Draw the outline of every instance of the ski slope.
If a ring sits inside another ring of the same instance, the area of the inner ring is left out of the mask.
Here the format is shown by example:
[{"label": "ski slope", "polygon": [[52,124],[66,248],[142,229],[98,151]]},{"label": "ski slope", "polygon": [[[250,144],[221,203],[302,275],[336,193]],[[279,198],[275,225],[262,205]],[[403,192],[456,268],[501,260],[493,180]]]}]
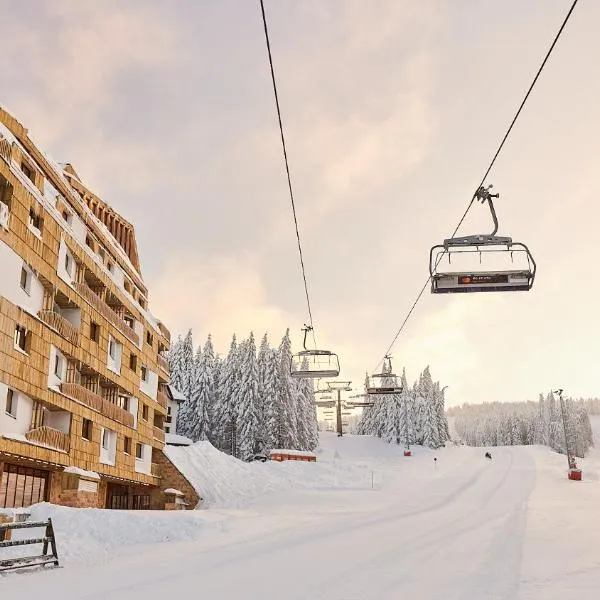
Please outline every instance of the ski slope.
[{"label": "ski slope", "polygon": [[400,449],[375,439],[324,434],[318,463],[242,464],[211,449],[198,447],[173,459],[186,462],[195,484],[204,479],[211,509],[175,513],[75,510],[41,504],[33,508],[34,518],[51,514],[56,524],[63,569],[0,578],[0,599],[43,598],[47,600],[123,600],[138,597],[150,600],[184,597],[263,599],[397,599],[405,598],[457,600],[508,599],[597,599],[600,586],[600,461],[595,455],[583,461],[584,482],[569,482],[565,475],[565,458],[540,447],[492,448],[493,462],[485,461],[483,448],[451,447],[435,452],[417,448],[413,458],[402,458]]}]

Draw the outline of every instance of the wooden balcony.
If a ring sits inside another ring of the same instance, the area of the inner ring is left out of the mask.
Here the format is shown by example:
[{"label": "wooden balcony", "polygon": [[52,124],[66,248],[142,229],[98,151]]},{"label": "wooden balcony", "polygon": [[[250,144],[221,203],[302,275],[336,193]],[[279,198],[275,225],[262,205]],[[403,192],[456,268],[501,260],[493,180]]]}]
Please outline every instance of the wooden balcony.
[{"label": "wooden balcony", "polygon": [[0,135],[0,156],[4,158],[9,165],[11,163],[12,149],[12,145],[7,139]]},{"label": "wooden balcony", "polygon": [[153,435],[154,439],[158,440],[164,443],[165,439],[165,433],[163,429],[159,427],[155,426],[153,428]]},{"label": "wooden balcony", "polygon": [[169,372],[169,368],[168,361],[165,357],[160,354],[158,354],[157,362],[158,366],[164,373],[168,374]]},{"label": "wooden balcony", "polygon": [[30,441],[63,451],[68,453],[70,449],[70,440],[69,435],[63,432],[47,426],[42,426],[26,432],[25,435],[26,439]]},{"label": "wooden balcony", "polygon": [[100,313],[127,337],[137,345],[139,345],[139,335],[118,315],[96,294],[84,283],[77,282],[72,285],[82,297],[88,301],[88,303]]},{"label": "wooden balcony", "polygon": [[151,475],[155,477],[160,477],[162,476],[162,472],[161,467],[158,463],[151,463]]},{"label": "wooden balcony", "polygon": [[63,338],[75,345],[79,346],[79,331],[66,319],[56,312],[47,310],[42,310],[37,313],[39,318],[53,329],[57,331]]},{"label": "wooden balcony", "polygon": [[158,391],[157,392],[157,401],[159,405],[166,409],[167,407],[168,401],[168,397],[166,391],[165,391],[159,387]]},{"label": "wooden balcony", "polygon": [[161,323],[163,322],[159,322],[158,325],[160,331],[163,336],[170,342],[170,333],[168,329]]},{"label": "wooden balcony", "polygon": [[77,383],[61,383],[61,392],[66,395],[85,404],[91,408],[99,412],[108,418],[129,427],[133,428],[134,424],[134,418],[132,414],[106,399]]}]

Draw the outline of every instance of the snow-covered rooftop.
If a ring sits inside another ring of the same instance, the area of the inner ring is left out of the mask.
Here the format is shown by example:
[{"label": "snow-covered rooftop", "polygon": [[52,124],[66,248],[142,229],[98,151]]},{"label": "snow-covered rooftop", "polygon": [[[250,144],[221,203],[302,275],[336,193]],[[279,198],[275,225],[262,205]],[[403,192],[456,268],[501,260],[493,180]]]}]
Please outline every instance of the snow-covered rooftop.
[{"label": "snow-covered rooftop", "polygon": [[186,401],[187,399],[183,393],[181,392],[171,384],[168,384],[173,400],[180,402]]},{"label": "snow-covered rooftop", "polygon": [[194,442],[191,439],[184,436],[178,434],[166,433],[165,436],[165,443],[168,445],[172,445],[185,446],[190,445]]},{"label": "snow-covered rooftop", "polygon": [[65,473],[73,474],[82,477],[90,479],[95,479],[100,480],[100,475],[93,471],[89,471],[73,466],[69,466],[64,469]]}]

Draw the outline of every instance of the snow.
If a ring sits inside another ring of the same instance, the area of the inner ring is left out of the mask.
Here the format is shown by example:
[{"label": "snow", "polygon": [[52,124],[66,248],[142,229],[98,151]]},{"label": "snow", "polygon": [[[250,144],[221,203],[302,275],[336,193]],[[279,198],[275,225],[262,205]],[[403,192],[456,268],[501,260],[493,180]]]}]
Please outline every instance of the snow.
[{"label": "snow", "polygon": [[181,401],[186,401],[186,396],[175,387],[169,383],[169,387],[173,398],[173,400],[183,402]]},{"label": "snow", "polygon": [[166,444],[175,445],[190,445],[194,442],[189,438],[178,434],[166,433],[165,436],[165,440]]},{"label": "snow", "polygon": [[92,471],[88,471],[74,466],[69,466],[64,469],[65,474],[66,473],[78,475],[78,476],[90,479],[100,479],[100,475],[97,473]]},{"label": "snow", "polygon": [[169,488],[163,491],[166,494],[171,494],[179,496],[184,496],[184,493],[179,490],[173,488]]},{"label": "snow", "polygon": [[353,599],[486,600],[596,600],[600,586],[597,531],[600,525],[600,456],[595,452],[581,462],[585,480],[579,483],[566,480],[566,458],[542,446],[516,446],[492,448],[493,461],[484,460],[484,449],[453,445],[435,451],[414,446],[412,458],[402,458],[402,446],[391,445],[374,438],[322,434],[317,463],[293,462],[244,463],[219,453],[206,442],[183,448],[166,448],[170,456],[186,466],[188,479],[202,490],[210,510],[167,511],[108,511],[37,505],[30,508],[32,520],[53,517],[62,569],[0,577],[1,598],[7,600],[42,597],[46,600],[128,600],[133,597],[156,600],[166,597],[186,597],[195,589],[208,598],[281,599]]}]

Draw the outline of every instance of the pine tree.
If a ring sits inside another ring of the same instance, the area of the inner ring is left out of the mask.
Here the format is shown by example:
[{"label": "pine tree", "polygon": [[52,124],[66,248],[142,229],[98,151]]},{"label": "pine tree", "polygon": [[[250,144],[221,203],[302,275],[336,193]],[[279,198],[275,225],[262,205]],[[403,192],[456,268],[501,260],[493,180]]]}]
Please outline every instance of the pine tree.
[{"label": "pine tree", "polygon": [[298,447],[297,420],[296,407],[294,401],[293,386],[292,379],[290,375],[290,367],[292,354],[291,349],[291,341],[289,335],[289,329],[287,329],[278,350],[279,357],[279,370],[277,382],[277,389],[278,403],[283,409],[283,418],[280,424],[279,439],[280,447],[285,448],[294,449]]},{"label": "pine tree", "polygon": [[251,332],[249,338],[240,346],[240,357],[239,384],[236,390],[236,401],[239,425],[238,434],[238,456],[244,460],[250,460],[258,449],[258,439],[260,428],[259,401],[259,393],[258,389],[259,379],[254,336]]}]

